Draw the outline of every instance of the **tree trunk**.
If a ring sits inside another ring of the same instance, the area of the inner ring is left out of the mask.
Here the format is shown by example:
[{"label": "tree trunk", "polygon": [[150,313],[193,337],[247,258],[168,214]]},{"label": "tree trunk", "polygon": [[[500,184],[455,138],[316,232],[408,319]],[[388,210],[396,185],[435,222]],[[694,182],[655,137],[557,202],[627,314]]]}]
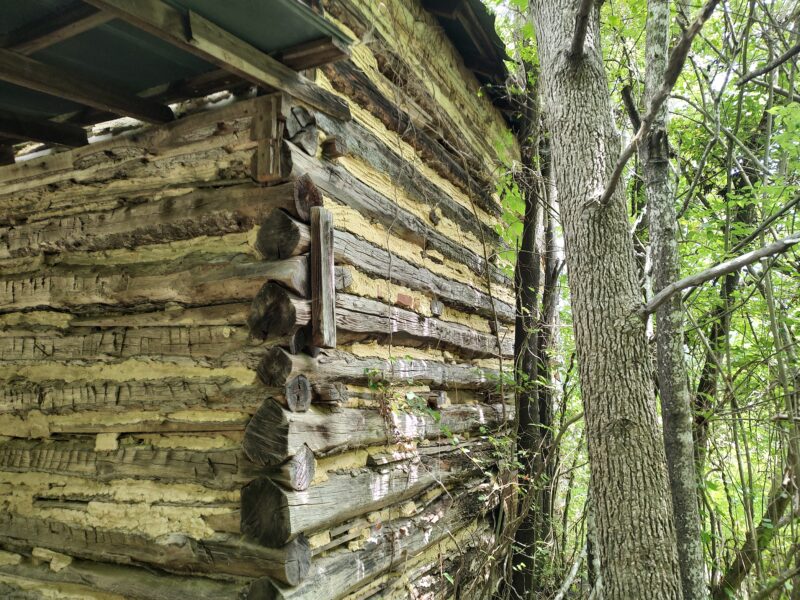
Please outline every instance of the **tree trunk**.
[{"label": "tree trunk", "polygon": [[565,235],[572,310],[590,460],[592,494],[604,597],[610,600],[638,598],[673,599],[680,597],[680,580],[663,444],[660,438],[652,386],[652,369],[643,321],[635,315],[640,302],[632,242],[628,229],[624,194],[619,187],[605,206],[597,203],[613,171],[620,152],[619,141],[612,122],[609,95],[599,45],[599,17],[597,7],[592,8],[584,55],[570,59],[570,43],[575,25],[575,3],[570,0],[537,0],[531,4],[541,67],[546,126],[551,135],[553,169]]},{"label": "tree trunk", "polygon": [[[709,597],[705,578],[694,452],[691,403],[683,352],[683,320],[680,294],[675,294],[656,311],[656,364],[661,402],[664,440],[673,506],[683,595],[684,600],[694,600]],[[648,137],[640,148],[647,197],[653,271],[653,292],[657,293],[678,279],[680,271],[677,243],[677,220],[674,192],[671,184],[666,124],[668,111],[663,107],[654,120]],[[647,21],[645,106],[649,106],[662,84],[667,62],[670,17],[669,0],[649,0]]]}]

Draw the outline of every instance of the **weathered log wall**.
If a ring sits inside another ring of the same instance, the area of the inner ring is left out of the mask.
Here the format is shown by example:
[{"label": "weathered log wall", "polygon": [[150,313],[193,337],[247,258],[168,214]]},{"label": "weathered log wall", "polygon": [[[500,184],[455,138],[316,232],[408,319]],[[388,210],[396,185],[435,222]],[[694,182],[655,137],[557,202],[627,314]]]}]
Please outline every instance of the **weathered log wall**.
[{"label": "weathered log wall", "polygon": [[486,434],[503,428],[512,415],[499,389],[500,373],[511,352],[514,303],[509,281],[497,261],[499,208],[492,181],[498,163],[514,153],[503,122],[432,18],[414,1],[331,0],[326,7],[335,23],[364,41],[353,47],[352,59],[318,70],[317,83],[347,100],[354,120],[340,121],[280,94],[245,99],[162,126],[141,129],[68,152],[49,154],[0,169],[0,595],[111,598],[330,598],[407,597],[409,588],[443,598],[487,569],[481,550],[492,542],[491,514],[501,500],[493,489],[497,452]]}]

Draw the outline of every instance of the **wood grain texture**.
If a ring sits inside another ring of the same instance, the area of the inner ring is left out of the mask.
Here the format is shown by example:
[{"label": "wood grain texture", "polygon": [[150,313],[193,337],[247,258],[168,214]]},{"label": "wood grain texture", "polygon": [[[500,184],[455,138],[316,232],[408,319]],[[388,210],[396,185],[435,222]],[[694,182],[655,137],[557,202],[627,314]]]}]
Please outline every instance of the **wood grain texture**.
[{"label": "wood grain texture", "polygon": [[334,264],[334,243],[333,216],[329,211],[321,207],[311,207],[311,251],[310,255],[311,271],[311,293],[312,310],[311,314],[312,334],[313,345],[323,348],[335,348],[337,344],[337,312]]}]

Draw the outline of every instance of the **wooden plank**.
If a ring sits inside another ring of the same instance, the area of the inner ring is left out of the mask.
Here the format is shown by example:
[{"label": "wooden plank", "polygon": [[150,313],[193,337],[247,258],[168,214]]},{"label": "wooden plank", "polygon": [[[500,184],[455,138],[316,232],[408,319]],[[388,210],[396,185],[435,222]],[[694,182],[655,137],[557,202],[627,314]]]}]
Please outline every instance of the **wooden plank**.
[{"label": "wooden plank", "polygon": [[279,61],[294,70],[298,71],[312,68],[344,59],[350,56],[349,48],[339,40],[331,37],[325,37],[320,39],[295,46],[281,51],[277,57]]},{"label": "wooden plank", "polygon": [[[193,574],[204,573],[213,575],[226,574],[248,577],[268,576],[291,585],[296,585],[303,580],[310,567],[311,554],[307,540],[301,537],[282,548],[271,549],[250,542],[237,535],[218,535],[213,538],[199,541],[182,534],[175,534],[158,540],[142,534],[95,527],[82,527],[54,521],[20,516],[6,512],[0,516],[0,545],[24,551],[36,546],[49,548],[94,561],[155,566],[171,572]],[[184,594],[190,593],[191,588],[184,588]]]},{"label": "wooden plank", "polygon": [[140,0],[133,2],[126,0],[88,0],[89,3],[154,35],[238,75],[258,85],[264,85],[281,90],[337,118],[350,120],[350,112],[346,103],[283,64],[195,13],[189,12],[188,23],[180,11],[158,0]]},{"label": "wooden plank", "polygon": [[278,281],[289,289],[304,296],[308,296],[307,258],[302,256],[280,261],[244,261],[240,255],[221,257],[213,262],[201,254],[187,256],[178,261],[110,266],[89,265],[85,266],[58,265],[41,272],[19,274],[0,279],[0,310],[16,310],[38,307],[84,309],[93,305],[113,305],[142,308],[149,304],[155,305],[175,302],[197,306],[251,300],[266,280]]},{"label": "wooden plank", "polygon": [[410,380],[416,385],[425,385],[445,389],[472,389],[493,390],[498,387],[499,373],[496,369],[479,368],[469,364],[455,364],[412,358],[388,358],[360,357],[340,350],[324,350],[316,357],[300,354],[292,355],[280,348],[274,346],[267,353],[258,367],[258,374],[262,382],[269,387],[283,387],[291,377],[301,374],[306,375],[315,389],[320,384],[332,382],[363,384],[376,377],[383,381],[409,384]]},{"label": "wooden plank", "polygon": [[[374,470],[366,468],[329,476],[328,480],[313,486],[302,492],[290,491],[278,486],[270,478],[257,478],[242,488],[242,532],[268,547],[281,547],[299,535],[331,528],[347,520],[411,498],[433,485],[447,485],[473,476],[481,469],[477,465],[490,458],[489,445],[478,442],[466,452],[462,449],[448,444],[430,455],[414,453],[412,459],[393,464]],[[488,469],[489,460],[483,463]]]},{"label": "wooden plank", "polygon": [[329,455],[347,450],[392,443],[398,439],[404,440],[445,438],[446,433],[458,434],[485,428],[495,430],[513,418],[513,406],[497,404],[454,405],[442,408],[438,418],[428,412],[412,413],[399,410],[385,415],[378,409],[332,408],[313,406],[306,412],[294,412],[287,410],[271,399],[267,399],[250,420],[242,444],[245,453],[256,465],[275,466],[302,452],[306,446],[317,456]]},{"label": "wooden plank", "polygon": [[0,135],[6,136],[20,140],[30,140],[45,143],[49,143],[71,147],[78,147],[88,144],[88,139],[85,130],[78,126],[29,117],[0,110]]},{"label": "wooden plank", "polygon": [[251,139],[257,141],[258,145],[253,157],[252,168],[252,177],[256,182],[269,184],[275,183],[287,178],[288,174],[288,165],[282,165],[282,143],[284,128],[284,121],[281,117],[281,94],[274,94],[265,99],[254,116],[251,128]]},{"label": "wooden plank", "polygon": [[[409,558],[442,541],[451,540],[463,528],[476,519],[480,518],[498,503],[498,494],[487,494],[485,489],[477,486],[466,485],[428,504],[417,514],[387,523],[378,522],[369,529],[370,543],[353,551],[331,552],[323,556],[315,557],[307,577],[296,587],[288,588],[277,584],[267,579],[256,580],[250,587],[252,597],[267,600],[306,600],[310,598],[324,598],[339,599],[345,597],[350,592],[378,579],[380,575],[395,568],[400,572],[405,572]],[[375,594],[372,598],[383,597]]]},{"label": "wooden plank", "polygon": [[[26,223],[15,223],[13,227],[0,227],[0,258],[26,256],[49,252],[74,250],[92,251],[141,246],[189,239],[199,236],[218,236],[250,230],[266,217],[265,223],[281,219],[273,211],[291,220],[290,214],[308,221],[310,205],[319,201],[312,183],[305,178],[270,187],[258,186],[252,183],[195,189],[183,195],[161,199],[146,196],[129,202],[124,198],[114,202],[108,210],[97,209],[69,215],[57,214],[51,218],[32,220]],[[282,248],[287,247],[283,237],[271,240]],[[279,258],[274,251],[268,250],[267,260],[275,260]],[[307,234],[309,227],[305,226],[297,235]],[[279,257],[284,259],[306,251]],[[285,226],[290,229],[295,220]]]},{"label": "wooden plank", "polygon": [[311,207],[311,248],[310,259],[311,263],[312,325],[312,341],[315,346],[325,348],[336,348],[336,297],[334,263],[333,236],[333,214],[328,210],[321,207]]},{"label": "wooden plank", "polygon": [[169,107],[150,100],[144,99],[118,89],[106,83],[93,81],[62,67],[54,67],[32,59],[11,51],[0,49],[0,79],[23,87],[117,114],[133,117],[149,123],[164,123],[174,120],[174,115]]},{"label": "wooden plank", "polygon": [[113,16],[99,11],[92,7],[81,2],[74,2],[56,14],[52,14],[25,25],[11,32],[4,37],[2,47],[25,55],[29,55],[87,31],[112,20]]}]

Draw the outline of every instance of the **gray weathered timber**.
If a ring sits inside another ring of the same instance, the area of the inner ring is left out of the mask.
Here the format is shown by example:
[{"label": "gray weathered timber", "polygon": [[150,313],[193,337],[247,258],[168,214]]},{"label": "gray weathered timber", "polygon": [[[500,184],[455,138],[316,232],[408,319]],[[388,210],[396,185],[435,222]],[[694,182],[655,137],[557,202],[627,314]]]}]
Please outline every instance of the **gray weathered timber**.
[{"label": "gray weathered timber", "polygon": [[[435,129],[416,122],[401,107],[389,100],[359,68],[349,61],[325,66],[322,70],[337,90],[344,93],[379,119],[389,131],[397,133],[403,141],[412,146],[435,171],[472,196],[479,206],[491,214],[500,215],[500,207],[488,192],[492,187],[488,179],[476,176],[481,170],[480,162],[467,145],[454,134],[459,129],[453,124],[442,124]],[[443,144],[437,139],[447,135],[447,143]],[[446,119],[441,111],[436,111],[437,118]],[[411,84],[416,90],[423,87]],[[388,52],[388,45],[381,51]]]},{"label": "gray weathered timber", "polygon": [[90,414],[97,411],[119,412],[156,409],[166,412],[199,407],[256,411],[266,396],[264,387],[259,385],[243,385],[233,380],[222,377],[199,379],[186,379],[175,377],[164,379],[136,380],[127,381],[91,380],[66,381],[60,380],[31,381],[26,379],[0,380],[0,413],[24,414],[33,409],[47,415],[82,413]]},{"label": "gray weathered timber", "polygon": [[167,106],[129,93],[105,82],[89,80],[77,73],[63,67],[54,67],[11,51],[0,48],[0,80],[103,110],[119,115],[133,117],[151,123],[166,123],[175,119],[172,110]]},{"label": "gray weathered timber", "polygon": [[442,301],[453,307],[474,312],[493,319],[495,312],[502,322],[513,323],[515,312],[514,307],[468,285],[438,275],[423,267],[418,266],[384,249],[367,242],[348,232],[336,231],[334,238],[336,262],[353,266],[368,274],[386,279],[436,296]]},{"label": "gray weathered timber", "polygon": [[[413,198],[441,212],[443,216],[465,230],[470,232],[493,248],[500,248],[505,244],[499,235],[489,223],[485,223],[476,217],[472,210],[458,203],[440,188],[429,180],[414,164],[409,164],[408,157],[401,156],[362,125],[355,121],[342,122],[331,118],[323,114],[318,114],[317,121],[323,131],[343,141],[349,153],[362,159],[378,171],[391,178],[394,185],[401,187]],[[494,200],[488,200],[494,205]],[[511,285],[507,279],[506,284]]]},{"label": "gray weathered timber", "polygon": [[479,332],[467,326],[420,315],[412,311],[393,306],[374,300],[346,294],[338,294],[336,298],[337,311],[336,316],[337,329],[346,333],[341,338],[349,340],[359,339],[365,336],[411,346],[421,344],[451,350],[468,358],[496,356],[501,353],[505,356],[513,355],[513,340],[501,338],[500,352],[498,352],[498,339],[495,335]]},{"label": "gray weathered timber", "polygon": [[425,384],[446,389],[479,389],[492,390],[497,386],[499,371],[462,364],[451,364],[419,359],[387,359],[355,356],[347,352],[336,350],[324,350],[316,357],[299,354],[291,355],[279,348],[272,347],[258,365],[258,375],[262,382],[269,387],[284,386],[290,377],[301,373],[306,375],[314,386],[323,383],[338,381],[345,383],[367,382],[371,378],[378,377],[386,381],[409,382],[420,385]]},{"label": "gray weathered timber", "polygon": [[287,178],[289,167],[282,158],[282,140],[284,136],[285,121],[282,117],[282,98],[280,94],[272,94],[265,98],[253,118],[251,129],[251,139],[258,143],[252,159],[251,168],[251,175],[254,181],[261,183],[270,184],[278,182]]},{"label": "gray weathered timber", "polygon": [[16,310],[40,307],[61,308],[77,308],[95,305],[144,306],[174,302],[194,306],[236,301],[251,300],[266,279],[277,281],[296,293],[307,295],[307,263],[305,257],[295,257],[282,261],[253,261],[242,255],[211,259],[206,255],[197,254],[175,262],[109,266],[84,266],[58,265],[35,274],[11,276],[0,279],[0,311]]},{"label": "gray weathered timber", "polygon": [[[298,215],[308,214],[308,207],[304,198],[297,195],[298,182],[290,182],[278,186],[262,187],[251,184],[236,185],[217,188],[200,188],[176,197],[130,202],[122,198],[109,210],[48,218],[0,228],[0,257],[13,256],[25,256],[47,252],[76,250],[83,251],[109,250],[189,239],[200,236],[216,236],[250,230],[275,209],[281,208]],[[287,256],[274,256],[267,259],[289,258]]]},{"label": "gray weathered timber", "polygon": [[36,331],[10,330],[0,332],[0,360],[14,362],[30,361],[126,358],[149,356],[163,356],[220,359],[238,354],[245,348],[259,346],[259,342],[251,341],[248,329],[244,327],[195,325],[191,326],[151,327],[120,327],[108,328],[98,331],[92,327],[75,327],[65,331],[53,330]]},{"label": "gray weathered timber", "polygon": [[335,348],[337,344],[337,326],[338,328],[334,260],[334,243],[333,214],[323,207],[312,207],[311,212],[311,249],[310,256],[312,312],[311,310],[312,340],[314,346],[322,348]]},{"label": "gray weathered timber", "polygon": [[492,279],[502,285],[508,284],[507,278],[493,265],[485,261],[478,253],[455,242],[424,222],[421,218],[398,206],[396,202],[386,197],[362,182],[342,167],[333,162],[325,162],[305,154],[290,142],[285,142],[291,154],[292,165],[295,172],[307,173],[318,187],[337,201],[356,210],[366,216],[374,219],[390,230],[395,235],[412,243],[419,245],[422,249],[431,248],[446,257],[468,267],[479,276],[486,277],[487,264]]},{"label": "gray weathered timber", "polygon": [[314,454],[307,445],[303,445],[297,452],[285,462],[273,470],[267,472],[268,476],[275,482],[290,490],[299,491],[305,491],[310,487],[315,475],[316,463]]},{"label": "gray weathered timber", "polygon": [[495,430],[513,417],[513,407],[498,404],[454,405],[440,409],[439,420],[426,413],[392,412],[387,418],[375,409],[329,408],[314,406],[307,412],[295,413],[283,409],[277,402],[267,399],[254,415],[248,425],[243,442],[244,451],[255,464],[276,465],[297,454],[306,445],[317,457],[353,449],[405,440],[436,438],[444,436],[446,431],[461,433],[476,430],[483,426]]},{"label": "gray weathered timber", "polygon": [[308,598],[322,597],[338,600],[351,591],[378,577],[392,568],[403,564],[412,556],[441,541],[448,539],[477,518],[483,515],[497,504],[497,495],[487,494],[484,487],[468,485],[462,493],[453,496],[445,494],[421,510],[418,514],[387,523],[382,523],[371,530],[372,543],[354,552],[346,549],[334,552],[327,556],[315,558],[307,578],[296,587],[288,588],[266,580],[258,580],[251,585],[248,600],[304,600]]},{"label": "gray weathered timber", "polygon": [[223,581],[209,578],[172,575],[162,572],[154,572],[150,569],[146,568],[75,559],[66,568],[56,572],[51,569],[48,564],[34,564],[31,559],[25,558],[20,564],[12,566],[0,566],[0,574],[20,576],[28,580],[51,584],[65,583],[85,585],[92,589],[139,600],[173,600],[178,597],[184,597],[200,600],[238,600],[241,591],[247,584],[247,580],[237,580]]},{"label": "gray weathered timber", "polygon": [[[514,322],[514,308],[468,285],[442,277],[425,268],[413,264],[348,232],[337,230],[334,234],[334,255],[336,262],[353,266],[370,275],[393,281],[411,288],[438,296],[449,305],[470,311],[476,311],[481,315],[493,318],[495,309],[499,319],[504,322]],[[311,239],[310,228],[303,223],[285,214],[279,218],[283,223],[279,228],[286,231],[289,238]],[[345,281],[337,282],[337,289],[344,290],[348,285]],[[258,239],[268,234],[261,229]]]},{"label": "gray weathered timber", "polygon": [[[262,340],[272,337],[279,337],[293,333],[298,329],[307,325],[311,319],[311,305],[309,300],[292,293],[277,283],[270,281],[262,286],[252,301],[248,322],[251,334],[256,338]],[[307,269],[307,258],[302,257],[302,268]]]},{"label": "gray weathered timber", "polygon": [[13,550],[29,550],[34,546],[47,548],[89,560],[127,564],[152,565],[171,572],[190,573],[225,574],[247,577],[269,576],[290,585],[297,585],[309,571],[311,555],[307,540],[300,536],[282,548],[269,548],[250,543],[238,535],[218,534],[206,540],[196,540],[177,533],[165,538],[153,539],[138,533],[98,528],[84,528],[49,520],[24,517],[7,513],[0,517],[0,545]]},{"label": "gray weathered timber", "polygon": [[459,480],[465,480],[480,470],[479,462],[486,468],[489,464],[480,448],[471,448],[468,455],[460,449],[440,452],[432,456],[420,455],[409,460],[388,465],[376,471],[368,468],[330,475],[326,481],[313,486],[303,492],[288,491],[277,486],[269,478],[259,478],[245,485],[242,491],[242,532],[269,547],[281,547],[297,535],[329,528],[348,519],[377,510],[387,505],[399,503],[415,496],[432,485],[447,485]]},{"label": "gray weathered timber", "polygon": [[0,469],[13,472],[32,472],[74,475],[102,481],[127,478],[179,482],[195,482],[214,489],[235,489],[257,474],[263,474],[263,470],[251,463],[240,451],[228,450],[211,450],[205,451],[157,448],[148,446],[124,445],[117,450],[105,451],[94,451],[94,440],[79,439],[64,441],[13,439],[0,444]]},{"label": "gray weathered timber", "polygon": [[311,238],[310,229],[289,216],[286,212],[279,210],[273,210],[262,222],[256,238],[255,248],[265,260],[277,260],[308,253],[311,246]]}]

